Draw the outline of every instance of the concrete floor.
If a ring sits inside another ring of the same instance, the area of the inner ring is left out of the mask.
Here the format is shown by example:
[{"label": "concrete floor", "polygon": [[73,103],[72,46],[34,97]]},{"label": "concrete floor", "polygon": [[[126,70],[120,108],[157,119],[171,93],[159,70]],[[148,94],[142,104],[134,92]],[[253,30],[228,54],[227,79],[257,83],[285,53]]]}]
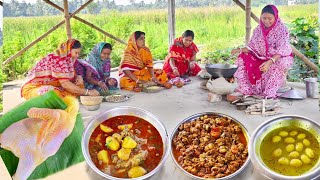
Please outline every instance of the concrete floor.
[{"label": "concrete floor", "polygon": [[[144,109],[152,113],[159,118],[165,126],[170,137],[171,133],[177,124],[182,120],[194,114],[202,112],[217,112],[226,114],[239,120],[246,128],[251,136],[254,129],[264,122],[277,116],[267,117],[263,117],[259,115],[246,115],[243,111],[239,111],[232,105],[225,101],[213,103],[208,102],[207,97],[208,92],[199,88],[202,80],[198,77],[194,77],[191,84],[187,85],[182,88],[178,88],[174,87],[169,90],[164,90],[157,93],[137,93],[125,91],[121,91],[122,94],[134,94],[130,100],[120,103],[102,103],[100,109],[96,111],[88,111],[81,105],[80,110],[83,117],[85,127],[97,115],[111,108],[122,106],[132,106]],[[307,99],[294,101],[281,99],[282,109],[282,115],[297,115],[309,118],[320,123],[320,116],[318,103],[318,99],[314,99],[306,98]],[[89,169],[84,162],[46,178],[47,179],[55,179],[69,177],[74,177],[76,173],[78,179],[103,179]],[[4,112],[6,112],[23,101],[20,97],[20,93],[21,81],[5,85],[3,93],[4,97]],[[192,179],[185,175],[176,167],[170,155],[163,168],[150,179],[156,180],[175,179],[183,180]],[[255,170],[250,162],[248,166],[238,175],[232,179],[254,180],[258,179],[262,180],[267,179]],[[288,83],[289,86],[293,87],[305,96],[305,86],[301,83]]]}]

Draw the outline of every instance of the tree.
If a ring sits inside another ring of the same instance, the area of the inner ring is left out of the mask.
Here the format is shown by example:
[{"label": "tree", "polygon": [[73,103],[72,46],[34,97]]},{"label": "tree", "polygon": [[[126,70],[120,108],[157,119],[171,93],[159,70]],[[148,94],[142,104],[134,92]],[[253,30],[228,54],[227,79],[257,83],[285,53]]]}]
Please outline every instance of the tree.
[{"label": "tree", "polygon": [[87,6],[88,13],[89,12],[91,14],[96,14],[97,12],[97,10],[99,6],[97,3],[93,2],[91,3]]},{"label": "tree", "polygon": [[135,1],[135,0],[130,0],[130,2],[133,6],[134,5],[136,4]]}]

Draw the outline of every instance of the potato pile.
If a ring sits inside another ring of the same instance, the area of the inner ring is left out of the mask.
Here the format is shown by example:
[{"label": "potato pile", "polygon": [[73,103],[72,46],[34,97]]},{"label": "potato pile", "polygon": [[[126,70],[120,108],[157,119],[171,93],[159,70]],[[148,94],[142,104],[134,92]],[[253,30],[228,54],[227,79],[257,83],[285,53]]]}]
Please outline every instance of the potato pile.
[{"label": "potato pile", "polygon": [[[129,136],[125,136],[125,137],[117,133],[113,133],[112,136],[108,136],[106,139],[106,143],[105,146],[109,149],[113,151],[117,151],[117,157],[122,160],[125,161],[129,160],[132,150],[132,149],[136,148],[138,144],[137,143],[133,138]],[[130,168],[128,172],[128,176],[129,178],[133,178],[142,176],[148,172],[142,167],[138,165],[135,165]],[[97,153],[98,160],[102,161],[102,163],[109,164],[111,163],[111,159],[109,157],[108,151],[104,150],[102,150]],[[113,129],[109,127],[102,124],[100,124],[100,129],[105,132],[109,133],[113,132]],[[118,128],[119,129],[123,131],[126,130],[131,129],[133,125],[131,124],[125,124],[123,125],[119,125]]]},{"label": "potato pile", "polygon": [[[276,147],[278,143],[284,143],[286,144],[285,149],[277,148],[274,150],[272,155],[277,158],[279,158],[278,163],[282,165],[289,165],[293,167],[299,167],[303,165],[303,164],[307,164],[311,163],[311,159],[315,158],[315,154],[313,149],[309,146],[311,145],[310,140],[306,139],[306,134],[302,133],[300,133],[297,131],[289,131],[291,132],[284,131],[280,131],[279,134],[272,137],[272,141]],[[288,154],[287,156],[283,156],[284,152],[285,150]]]}]

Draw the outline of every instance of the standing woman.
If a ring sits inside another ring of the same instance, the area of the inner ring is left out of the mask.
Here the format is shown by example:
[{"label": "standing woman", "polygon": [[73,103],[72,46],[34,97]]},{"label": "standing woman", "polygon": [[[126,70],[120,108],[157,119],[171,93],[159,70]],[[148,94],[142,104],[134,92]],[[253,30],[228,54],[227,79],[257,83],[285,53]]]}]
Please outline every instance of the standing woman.
[{"label": "standing woman", "polygon": [[79,56],[81,49],[81,43],[75,39],[71,39],[66,42],[61,44],[55,52],[49,54],[37,63],[36,64],[31,71],[29,71],[27,78],[28,79],[21,89],[21,96],[28,100],[29,99],[36,96],[42,95],[51,90],[54,90],[60,97],[64,97],[68,95],[78,96],[81,95],[88,95],[95,96],[99,95],[98,91],[94,90],[90,90],[83,88],[83,80],[81,76],[77,76],[75,71],[74,64]]},{"label": "standing woman", "polygon": [[111,67],[111,63],[110,56],[112,51],[112,47],[110,43],[101,42],[101,43],[96,44],[85,60],[77,60],[75,64],[75,69],[76,67],[77,74],[82,76],[84,80],[84,84],[86,88],[91,89],[96,89],[100,94],[113,92],[117,90],[118,83],[116,79],[110,77]]},{"label": "standing woman", "polygon": [[243,95],[258,95],[267,98],[275,98],[278,96],[277,91],[282,86],[285,81],[286,71],[292,66],[293,60],[292,49],[289,40],[289,33],[288,29],[278,16],[278,9],[273,5],[267,5],[262,10],[260,18],[260,23],[254,31],[249,43],[247,47],[232,50],[232,54],[240,53],[235,65],[238,65],[238,69],[234,75],[238,82],[238,86],[235,93],[228,96],[230,100]]},{"label": "standing woman", "polygon": [[193,42],[194,38],[194,32],[190,30],[186,30],[182,35],[182,36],[176,39],[175,40],[173,44],[170,48],[170,52],[169,53],[166,57],[163,69],[166,73],[168,75],[169,79],[173,79],[178,77],[178,79],[183,78],[184,78],[186,82],[188,81],[187,77],[190,76],[196,76],[201,70],[200,66],[196,63],[196,53],[199,51],[197,47]]}]

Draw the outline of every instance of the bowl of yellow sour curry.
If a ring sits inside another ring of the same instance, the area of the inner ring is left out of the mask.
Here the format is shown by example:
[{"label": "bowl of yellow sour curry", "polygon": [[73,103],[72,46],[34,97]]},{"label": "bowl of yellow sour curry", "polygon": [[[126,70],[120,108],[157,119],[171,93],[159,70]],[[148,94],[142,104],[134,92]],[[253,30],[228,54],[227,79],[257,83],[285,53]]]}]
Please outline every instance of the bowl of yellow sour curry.
[{"label": "bowl of yellow sour curry", "polygon": [[249,153],[251,157],[251,160],[257,170],[265,176],[272,179],[314,179],[320,176],[320,125],[309,119],[297,116],[281,116],[268,121],[259,126],[254,132],[251,137],[249,148]]}]

